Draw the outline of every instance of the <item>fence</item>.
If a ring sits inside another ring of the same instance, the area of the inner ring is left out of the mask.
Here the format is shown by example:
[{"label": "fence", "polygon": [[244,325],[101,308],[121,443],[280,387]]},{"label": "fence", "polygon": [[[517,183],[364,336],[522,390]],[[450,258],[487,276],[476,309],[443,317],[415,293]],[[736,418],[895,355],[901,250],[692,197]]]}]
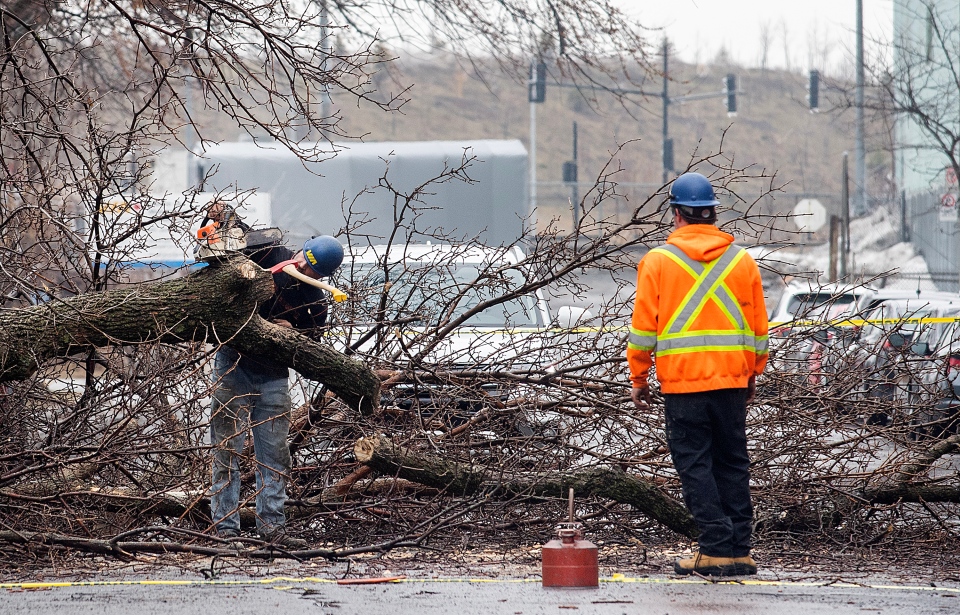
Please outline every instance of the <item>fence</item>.
[{"label": "fence", "polygon": [[958,227],[956,211],[941,212],[940,197],[935,193],[922,193],[905,198],[901,205],[905,207],[906,228],[905,239],[911,241],[925,260],[932,280],[940,290],[954,292],[960,290],[960,243],[958,239]]}]

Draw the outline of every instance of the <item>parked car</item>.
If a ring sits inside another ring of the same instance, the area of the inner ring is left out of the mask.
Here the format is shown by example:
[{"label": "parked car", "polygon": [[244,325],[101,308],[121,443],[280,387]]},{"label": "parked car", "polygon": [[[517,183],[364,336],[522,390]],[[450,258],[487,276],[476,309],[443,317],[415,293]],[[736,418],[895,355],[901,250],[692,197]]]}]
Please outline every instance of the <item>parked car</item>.
[{"label": "parked car", "polygon": [[[554,324],[545,298],[539,290],[519,294],[518,290],[528,281],[522,264],[525,256],[518,247],[508,251],[436,244],[410,244],[397,246],[371,246],[349,251],[336,282],[352,296],[345,313],[335,325],[335,336],[343,339],[348,352],[368,354],[397,367],[399,382],[384,390],[385,405],[450,422],[462,421],[492,402],[507,400],[512,388],[503,373],[550,369],[551,349],[544,346],[544,331]],[[566,320],[577,321],[586,311],[569,307],[564,313]]]},{"label": "parked car", "polygon": [[[866,318],[881,305],[890,301],[918,301],[948,304],[952,301],[957,301],[960,295],[934,291],[925,291],[894,289],[877,289],[869,287],[860,287],[854,306],[842,309],[836,308],[823,319],[827,324],[813,329],[809,334],[809,363],[810,380],[824,389],[836,382],[841,370],[854,363],[849,356],[860,338],[862,326],[859,322]],[[839,390],[831,390],[833,394],[843,396],[849,387],[841,386]],[[858,390],[863,387],[858,383]]]},{"label": "parked car", "polygon": [[878,289],[868,288],[857,297],[856,313],[864,314],[873,310],[882,303],[893,300],[924,300],[949,303],[958,301],[960,294],[956,293],[915,289],[894,289],[888,288]]},{"label": "parked car", "polygon": [[931,324],[923,329],[910,349],[918,356],[911,370],[913,380],[909,407],[911,434],[916,438],[945,436],[957,432],[960,425],[960,321],[960,307],[952,306],[946,309],[938,310],[935,317],[952,320]]},{"label": "parked car", "polygon": [[960,307],[960,298],[954,297],[947,301],[918,297],[906,299],[888,299],[880,302],[865,315],[865,322],[847,352],[838,357],[840,363],[833,371],[838,374],[842,370],[849,374],[859,374],[857,394],[860,400],[884,400],[891,403],[881,405],[867,415],[866,419],[869,424],[887,425],[892,418],[887,409],[908,403],[912,384],[911,363],[916,357],[912,350],[914,343],[929,326],[917,321]]},{"label": "parked car", "polygon": [[777,370],[803,374],[810,385],[819,386],[823,384],[824,374],[824,357],[831,344],[843,337],[849,338],[845,331],[833,327],[833,322],[854,316],[857,303],[861,298],[874,292],[870,287],[836,283],[817,285],[808,280],[795,280],[788,284],[770,315],[770,359]]},{"label": "parked car", "polygon": [[820,285],[810,280],[793,280],[785,288],[778,302],[770,314],[770,322],[772,327],[787,326],[799,320],[817,320],[832,313],[853,312],[861,298],[873,295],[876,291],[868,286],[832,283]]}]

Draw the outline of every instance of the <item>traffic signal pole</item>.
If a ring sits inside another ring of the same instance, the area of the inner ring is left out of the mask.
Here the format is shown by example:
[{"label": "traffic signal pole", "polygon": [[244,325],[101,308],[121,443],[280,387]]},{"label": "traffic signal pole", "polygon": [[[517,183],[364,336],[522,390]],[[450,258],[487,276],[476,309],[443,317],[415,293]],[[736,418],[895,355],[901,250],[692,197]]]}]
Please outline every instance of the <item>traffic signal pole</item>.
[{"label": "traffic signal pole", "polygon": [[528,84],[528,99],[530,106],[530,129],[529,176],[530,180],[529,193],[530,215],[535,211],[537,204],[537,187],[536,182],[537,160],[536,154],[537,150],[536,143],[536,105],[545,102],[546,82],[546,66],[544,62],[531,63]]},{"label": "traffic signal pole", "polygon": [[572,181],[570,182],[573,213],[575,229],[579,227],[581,214],[580,207],[578,189],[578,126],[575,120],[572,125],[572,152],[573,158],[572,163]]},{"label": "traffic signal pole", "polygon": [[662,99],[662,163],[663,167],[662,180],[663,185],[667,183],[670,175],[673,171],[673,151],[672,142],[669,138],[669,122],[668,117],[670,100],[668,93],[668,40],[664,38],[662,47],[663,59],[663,84],[661,97]]},{"label": "traffic signal pole", "polygon": [[[736,74],[727,74],[723,82],[724,87],[722,91],[693,94],[671,98],[668,90],[669,76],[669,47],[668,40],[664,38],[662,50],[663,58],[663,84],[662,91],[659,95],[662,100],[662,148],[663,168],[662,181],[665,185],[671,179],[671,175],[675,172],[674,149],[674,142],[669,136],[669,106],[675,102],[686,102],[711,98],[725,97],[729,117],[737,114],[737,102],[736,98],[738,91]],[[629,93],[625,90],[618,90],[623,93]]]},{"label": "traffic signal pole", "polygon": [[863,29],[863,0],[857,0],[856,5],[856,87],[855,91],[856,125],[855,190],[854,207],[856,215],[865,215],[867,211],[865,184],[866,180],[864,135],[865,131],[864,108],[864,52]]},{"label": "traffic signal pole", "polygon": [[536,127],[536,103],[532,101],[529,103],[530,111],[529,115],[530,127],[530,140],[529,169],[530,183],[529,192],[530,200],[529,205],[531,214],[536,211],[537,201],[537,191],[536,178],[537,164]]},{"label": "traffic signal pole", "polygon": [[[725,97],[728,115],[733,116],[737,111],[736,96],[738,92],[736,75],[728,74],[724,80],[722,91],[686,95],[671,98],[669,94],[669,40],[664,38],[662,47],[663,59],[663,83],[661,92],[652,92],[636,89],[577,84],[555,83],[550,85],[555,87],[602,91],[620,95],[634,94],[649,97],[660,97],[662,102],[662,149],[663,183],[670,181],[674,168],[674,152],[673,141],[669,135],[669,106],[676,101],[680,103],[711,98]],[[530,185],[529,190],[531,212],[536,207],[537,201],[536,174],[536,105],[545,101],[546,85],[546,67],[544,63],[532,63],[530,69],[530,77],[528,81],[528,100],[530,104],[530,150],[529,154],[530,168]],[[573,165],[576,166],[576,145]],[[574,211],[575,220],[580,215]]]}]

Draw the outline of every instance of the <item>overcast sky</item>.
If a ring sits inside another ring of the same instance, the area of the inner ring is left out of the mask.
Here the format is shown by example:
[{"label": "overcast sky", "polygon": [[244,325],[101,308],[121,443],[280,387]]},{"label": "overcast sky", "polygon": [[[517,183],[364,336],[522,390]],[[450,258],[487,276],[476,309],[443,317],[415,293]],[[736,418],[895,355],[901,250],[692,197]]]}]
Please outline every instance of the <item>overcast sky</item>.
[{"label": "overcast sky", "polygon": [[[645,26],[662,28],[683,61],[690,62],[711,62],[723,48],[735,62],[748,67],[759,66],[762,53],[761,34],[764,24],[769,28],[768,67],[788,67],[804,72],[810,68],[817,68],[834,74],[851,66],[855,40],[856,0],[672,0],[668,2],[653,0],[615,0],[627,12],[641,21]],[[892,21],[893,0],[864,0],[864,28],[868,39],[888,39]],[[651,38],[662,38],[662,34],[656,31]]]}]

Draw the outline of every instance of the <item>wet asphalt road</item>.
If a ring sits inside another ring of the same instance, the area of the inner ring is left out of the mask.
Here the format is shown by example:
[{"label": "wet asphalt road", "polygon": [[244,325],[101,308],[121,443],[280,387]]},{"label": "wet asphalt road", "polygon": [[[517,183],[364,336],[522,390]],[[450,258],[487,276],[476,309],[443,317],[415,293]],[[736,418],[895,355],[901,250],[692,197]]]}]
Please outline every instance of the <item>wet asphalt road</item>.
[{"label": "wet asphalt road", "polygon": [[442,580],[411,581],[378,585],[346,586],[307,580],[286,579],[265,584],[261,581],[237,585],[200,584],[174,585],[69,586],[25,591],[18,588],[4,588],[0,594],[0,613],[102,615],[223,615],[296,613],[386,615],[404,614],[427,615],[507,614],[516,615],[583,613],[610,615],[681,615],[689,613],[792,615],[887,613],[928,614],[951,614],[960,612],[960,589],[923,586],[850,586],[809,583],[752,582],[748,584],[691,582],[665,578],[655,578],[626,582],[603,582],[599,589],[543,589],[538,582],[446,582]]}]

